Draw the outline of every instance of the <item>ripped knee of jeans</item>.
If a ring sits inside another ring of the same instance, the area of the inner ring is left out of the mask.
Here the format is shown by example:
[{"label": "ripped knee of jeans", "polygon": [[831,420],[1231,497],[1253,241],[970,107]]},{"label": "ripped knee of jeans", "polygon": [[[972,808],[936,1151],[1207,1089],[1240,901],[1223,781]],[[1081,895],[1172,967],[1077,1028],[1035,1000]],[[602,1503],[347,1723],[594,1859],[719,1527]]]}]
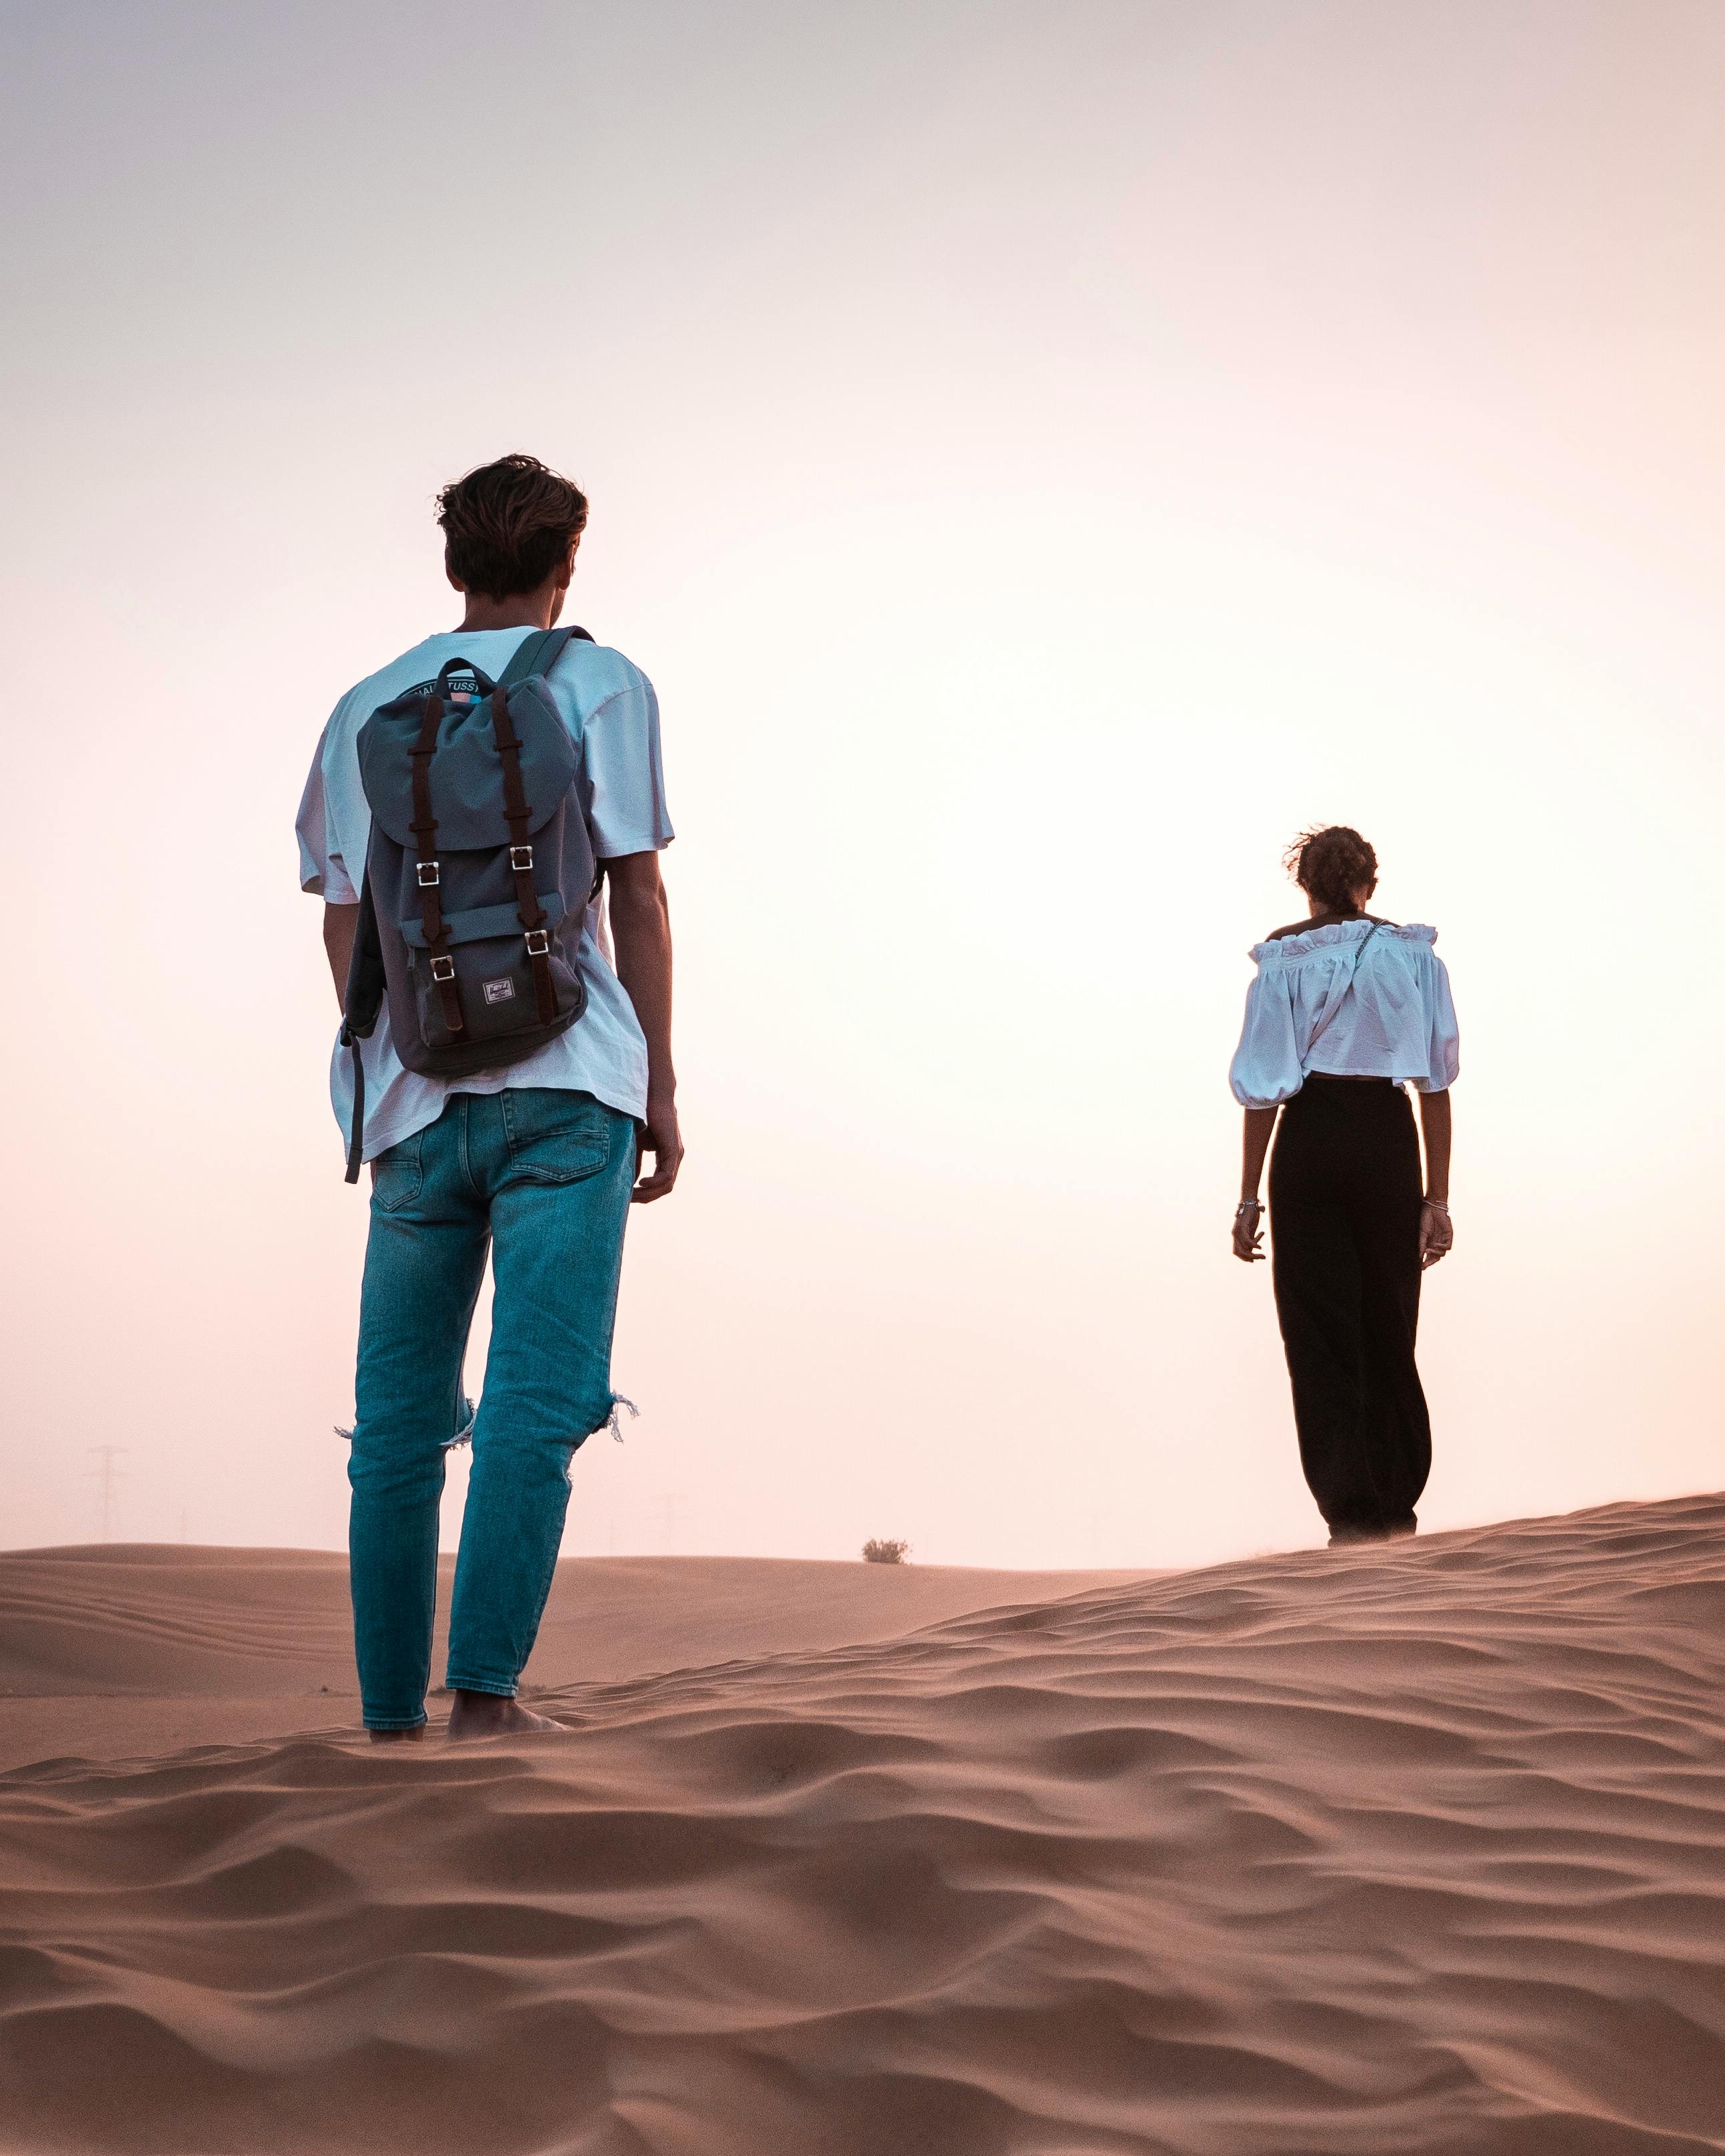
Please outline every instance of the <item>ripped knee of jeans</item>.
[{"label": "ripped knee of jeans", "polygon": [[[439,1449],[445,1451],[470,1444],[476,1414],[475,1405],[465,1395],[457,1394],[454,1432],[451,1436],[439,1441]],[[340,1439],[352,1444],[356,1435],[356,1426],[333,1425],[334,1434]]]},{"label": "ripped knee of jeans", "polygon": [[639,1419],[639,1410],[634,1403],[624,1396],[614,1394],[606,1419],[596,1425],[593,1435],[602,1430],[608,1430],[614,1441],[623,1444],[624,1438],[619,1416],[619,1409],[627,1408],[631,1419]]}]

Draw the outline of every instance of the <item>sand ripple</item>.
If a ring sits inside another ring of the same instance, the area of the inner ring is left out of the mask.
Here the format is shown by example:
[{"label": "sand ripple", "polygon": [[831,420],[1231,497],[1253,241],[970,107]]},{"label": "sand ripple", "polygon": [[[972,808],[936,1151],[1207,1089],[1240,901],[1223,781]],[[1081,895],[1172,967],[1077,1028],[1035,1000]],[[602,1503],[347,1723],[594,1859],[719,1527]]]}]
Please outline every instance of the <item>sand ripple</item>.
[{"label": "sand ripple", "polygon": [[0,2148],[23,2156],[411,2150],[423,2156],[1630,2156],[1725,2148],[1725,1498],[1608,1510],[1368,1552],[1271,1558],[955,1619],[897,1640],[769,1656],[557,1694],[582,1727],[566,1739],[409,1752],[318,1736],[110,1765],[54,1761],[0,1778]]}]

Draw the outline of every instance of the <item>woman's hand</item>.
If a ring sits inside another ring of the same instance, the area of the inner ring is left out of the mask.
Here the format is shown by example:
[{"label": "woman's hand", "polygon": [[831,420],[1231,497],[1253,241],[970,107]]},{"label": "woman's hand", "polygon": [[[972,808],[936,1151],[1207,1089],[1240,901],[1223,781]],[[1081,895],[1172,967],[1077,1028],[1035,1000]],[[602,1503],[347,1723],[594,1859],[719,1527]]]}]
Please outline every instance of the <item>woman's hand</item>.
[{"label": "woman's hand", "polygon": [[1453,1227],[1447,1204],[1429,1199],[1423,1201],[1420,1220],[1420,1250],[1421,1270],[1429,1269],[1449,1253],[1453,1245]]},{"label": "woman's hand", "polygon": [[1260,1186],[1264,1165],[1280,1110],[1274,1107],[1245,1109],[1240,1187],[1244,1194],[1235,1215],[1232,1246],[1235,1257],[1248,1264],[1262,1261],[1266,1255],[1261,1250],[1263,1207],[1256,1194]]}]

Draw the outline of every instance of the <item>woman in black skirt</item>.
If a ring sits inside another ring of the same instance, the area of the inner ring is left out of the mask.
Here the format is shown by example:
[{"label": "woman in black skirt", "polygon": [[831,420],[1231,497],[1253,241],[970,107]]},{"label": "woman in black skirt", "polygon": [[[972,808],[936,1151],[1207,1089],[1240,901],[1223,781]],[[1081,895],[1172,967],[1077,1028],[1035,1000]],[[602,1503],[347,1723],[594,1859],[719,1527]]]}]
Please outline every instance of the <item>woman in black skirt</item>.
[{"label": "woman in black skirt", "polygon": [[[1333,825],[1303,833],[1286,859],[1310,905],[1309,918],[1277,930],[1251,952],[1258,966],[1230,1081],[1245,1115],[1241,1196],[1234,1225],[1234,1255],[1249,1264],[1263,1257],[1260,1178],[1279,1116],[1269,1183],[1275,1296],[1291,1383],[1302,1469],[1335,1545],[1412,1534],[1430,1463],[1430,1419],[1414,1358],[1421,1272],[1449,1252],[1450,1087],[1458,1073],[1458,1036],[1446,972],[1430,927],[1399,927],[1366,912],[1377,882],[1376,854],[1356,830]],[[1420,1142],[1404,1086],[1418,1092],[1425,1150],[1423,1184]]]}]

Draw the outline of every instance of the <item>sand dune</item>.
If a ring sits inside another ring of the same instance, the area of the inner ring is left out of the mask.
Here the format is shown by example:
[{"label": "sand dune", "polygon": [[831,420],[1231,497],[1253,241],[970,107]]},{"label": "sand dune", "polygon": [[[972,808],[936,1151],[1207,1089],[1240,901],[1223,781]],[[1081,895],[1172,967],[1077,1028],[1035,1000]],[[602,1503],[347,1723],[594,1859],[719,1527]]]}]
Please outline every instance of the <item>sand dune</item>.
[{"label": "sand dune", "polygon": [[[415,1750],[309,1736],[143,1761],[48,1762],[0,1778],[0,2149],[23,2153],[413,2151],[436,2156],[1100,2156],[1116,2150],[1215,2156],[1647,2156],[1725,2148],[1725,1498],[1611,1509],[1369,1551],[1285,1556],[944,1617],[904,1636],[737,1654],[715,1631],[699,1666],[567,1686],[567,1738]],[[43,1633],[31,1667],[64,1673],[70,1652]],[[288,1663],[315,1664],[311,1634],[289,1626]],[[116,1609],[112,1564],[91,1587]]]},{"label": "sand dune", "polygon": [[[0,1553],[0,1768],[66,1753],[112,1758],[358,1722],[345,1556],[326,1552],[148,1545],[101,1545]],[[575,1559],[559,1565],[530,1674],[535,1688],[633,1676],[772,1651],[785,1645],[819,1648],[892,1636],[942,1619],[1011,1600],[1051,1599],[1100,1584],[1146,1577],[1138,1572],[1029,1572],[746,1558],[624,1558]],[[440,1668],[452,1559],[444,1559],[436,1667]]]}]

